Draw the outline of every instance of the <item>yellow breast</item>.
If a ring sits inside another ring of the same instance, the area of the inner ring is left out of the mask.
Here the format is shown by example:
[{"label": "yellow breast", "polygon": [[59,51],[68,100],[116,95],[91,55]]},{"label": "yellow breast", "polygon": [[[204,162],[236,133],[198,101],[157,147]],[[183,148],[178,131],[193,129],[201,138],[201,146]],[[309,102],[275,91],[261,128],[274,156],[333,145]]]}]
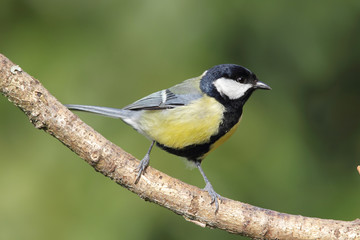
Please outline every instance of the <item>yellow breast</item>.
[{"label": "yellow breast", "polygon": [[[143,132],[151,138],[161,144],[171,148],[180,149],[193,144],[200,144],[208,142],[211,136],[217,134],[219,126],[222,120],[224,109],[223,105],[218,102],[213,98],[205,96],[186,106],[182,106],[171,109],[161,110],[152,110],[145,111],[140,120],[139,125]],[[229,132],[221,138],[224,142],[232,133]]]}]

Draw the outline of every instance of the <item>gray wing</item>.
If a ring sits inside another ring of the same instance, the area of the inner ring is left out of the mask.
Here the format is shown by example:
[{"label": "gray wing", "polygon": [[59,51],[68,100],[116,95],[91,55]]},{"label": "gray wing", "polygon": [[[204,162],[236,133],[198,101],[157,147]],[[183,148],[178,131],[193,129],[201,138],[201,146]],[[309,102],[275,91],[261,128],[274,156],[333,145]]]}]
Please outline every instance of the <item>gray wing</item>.
[{"label": "gray wing", "polygon": [[164,89],[164,90],[153,93],[125,107],[122,109],[131,110],[155,110],[175,108],[175,107],[180,106],[186,105],[202,96],[199,86],[200,78],[194,78],[185,81],[168,89]]}]

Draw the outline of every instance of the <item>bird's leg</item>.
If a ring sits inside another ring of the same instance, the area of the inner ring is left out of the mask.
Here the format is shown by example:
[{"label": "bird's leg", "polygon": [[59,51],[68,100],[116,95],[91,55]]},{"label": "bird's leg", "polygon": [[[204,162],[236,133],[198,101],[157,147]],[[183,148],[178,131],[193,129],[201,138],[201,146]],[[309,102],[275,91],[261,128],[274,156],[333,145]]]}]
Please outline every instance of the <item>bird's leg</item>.
[{"label": "bird's leg", "polygon": [[136,170],[136,172],[138,172],[135,182],[135,184],[139,181],[140,177],[147,167],[148,167],[150,159],[150,153],[152,149],[155,142],[154,140],[151,144],[149,149],[148,150],[148,151],[137,167]]},{"label": "bird's leg", "polygon": [[218,200],[220,200],[222,203],[223,198],[218,194],[215,191],[212,186],[210,182],[207,178],[204,172],[201,167],[201,162],[198,162],[197,160],[196,165],[202,175],[204,180],[206,184],[204,190],[206,190],[209,194],[211,198],[211,204],[215,203],[215,214],[217,213],[219,208],[219,204]]}]

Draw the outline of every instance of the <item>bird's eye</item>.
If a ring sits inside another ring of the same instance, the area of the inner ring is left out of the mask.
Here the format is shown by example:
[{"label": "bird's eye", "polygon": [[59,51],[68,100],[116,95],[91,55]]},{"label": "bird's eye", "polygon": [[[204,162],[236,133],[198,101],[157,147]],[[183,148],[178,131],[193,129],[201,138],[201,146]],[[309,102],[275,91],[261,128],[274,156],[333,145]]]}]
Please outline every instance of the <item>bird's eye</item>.
[{"label": "bird's eye", "polygon": [[246,79],[242,77],[240,77],[235,80],[240,83],[244,83]]}]

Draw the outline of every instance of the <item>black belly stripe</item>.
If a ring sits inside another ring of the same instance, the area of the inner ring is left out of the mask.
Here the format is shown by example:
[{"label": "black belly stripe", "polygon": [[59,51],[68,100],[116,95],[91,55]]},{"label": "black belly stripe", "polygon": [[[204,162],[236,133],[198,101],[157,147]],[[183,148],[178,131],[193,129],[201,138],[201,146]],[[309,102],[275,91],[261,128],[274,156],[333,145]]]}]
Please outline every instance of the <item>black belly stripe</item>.
[{"label": "black belly stripe", "polygon": [[184,148],[180,149],[171,148],[159,143],[157,143],[157,146],[170,153],[179,156],[184,157],[191,161],[202,161],[200,160],[201,156],[202,156],[210,150],[210,147],[212,143],[209,142],[209,143],[194,145],[190,145]]}]

